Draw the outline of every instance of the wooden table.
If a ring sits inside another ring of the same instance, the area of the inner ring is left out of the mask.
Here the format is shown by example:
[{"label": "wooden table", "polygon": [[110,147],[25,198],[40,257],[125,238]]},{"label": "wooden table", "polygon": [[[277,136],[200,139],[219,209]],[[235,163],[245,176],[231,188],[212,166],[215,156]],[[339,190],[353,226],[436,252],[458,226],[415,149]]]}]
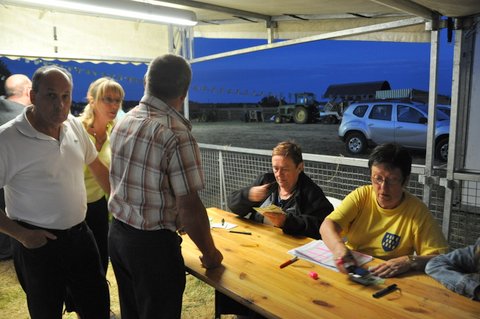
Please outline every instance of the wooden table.
[{"label": "wooden table", "polygon": [[[278,266],[293,257],[286,252],[313,240],[286,235],[279,229],[242,219],[231,213],[215,208],[208,208],[208,213],[213,223],[220,222],[223,218],[228,222],[239,225],[234,230],[249,231],[252,235],[229,233],[226,229],[215,228],[211,230],[216,245],[222,252],[224,256],[223,266],[212,270],[207,270],[201,266],[199,259],[200,252],[187,235],[183,236],[182,250],[188,272],[216,289],[267,318],[350,318],[354,319],[361,318],[410,318],[480,318],[480,302],[476,302],[450,291],[424,273],[409,273],[401,277],[388,279],[383,286],[363,286],[353,282],[345,275],[303,260],[298,261],[282,269]],[[393,283],[397,284],[400,290],[378,299],[372,298],[372,293]],[[310,271],[315,271],[319,278],[315,280],[308,276]],[[370,264],[380,261],[376,260]]]}]

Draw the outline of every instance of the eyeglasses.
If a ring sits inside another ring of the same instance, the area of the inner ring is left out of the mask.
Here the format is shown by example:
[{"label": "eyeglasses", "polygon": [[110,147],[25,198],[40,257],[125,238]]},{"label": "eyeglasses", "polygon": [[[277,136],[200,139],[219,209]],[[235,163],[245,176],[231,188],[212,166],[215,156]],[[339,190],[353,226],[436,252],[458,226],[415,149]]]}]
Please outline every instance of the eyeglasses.
[{"label": "eyeglasses", "polygon": [[384,178],[380,176],[372,176],[371,179],[374,184],[379,185],[385,184],[386,185],[394,186],[398,185],[402,183],[402,180],[398,178]]},{"label": "eyeglasses", "polygon": [[104,102],[102,103],[109,104],[117,104],[117,105],[121,103],[123,101],[120,99],[113,99],[109,97],[103,97],[101,100]]}]

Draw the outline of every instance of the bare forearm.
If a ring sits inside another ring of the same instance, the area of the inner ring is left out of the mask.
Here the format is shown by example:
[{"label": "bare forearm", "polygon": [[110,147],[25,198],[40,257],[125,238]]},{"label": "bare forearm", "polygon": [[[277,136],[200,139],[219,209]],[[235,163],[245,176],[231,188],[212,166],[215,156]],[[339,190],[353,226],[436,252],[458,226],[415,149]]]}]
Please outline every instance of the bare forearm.
[{"label": "bare forearm", "polygon": [[330,219],[326,218],[320,227],[320,232],[322,239],[326,245],[332,252],[335,258],[343,257],[348,251],[340,235],[341,229],[339,225]]},{"label": "bare forearm", "polygon": [[429,263],[427,262],[438,255],[423,255],[419,256],[415,255],[409,255],[411,256],[406,256],[406,259],[410,266],[410,269],[424,271],[427,263]]},{"label": "bare forearm", "polygon": [[215,248],[213,240],[210,231],[208,217],[204,208],[203,209],[197,210],[192,213],[189,218],[185,218],[184,227],[185,231],[197,246],[203,254],[210,255]]},{"label": "bare forearm", "polygon": [[0,209],[0,232],[4,233],[11,237],[15,239],[27,248],[37,248],[42,246],[46,243],[48,239],[56,239],[56,236],[50,233],[45,230],[31,230],[21,226],[21,225],[7,217],[4,211]]},{"label": "bare forearm", "polygon": [[192,194],[190,195],[184,196],[177,200],[178,211],[182,222],[183,229],[197,246],[204,255],[210,255],[216,250],[210,231],[208,216],[204,206],[197,194]]},{"label": "bare forearm", "polygon": [[107,167],[97,158],[89,165],[89,168],[99,184],[102,188],[106,194],[110,194],[109,172]]},{"label": "bare forearm", "polygon": [[4,211],[0,209],[0,232],[4,233],[17,240],[20,241],[21,235],[24,230],[24,228],[14,221],[7,217],[5,212]]}]

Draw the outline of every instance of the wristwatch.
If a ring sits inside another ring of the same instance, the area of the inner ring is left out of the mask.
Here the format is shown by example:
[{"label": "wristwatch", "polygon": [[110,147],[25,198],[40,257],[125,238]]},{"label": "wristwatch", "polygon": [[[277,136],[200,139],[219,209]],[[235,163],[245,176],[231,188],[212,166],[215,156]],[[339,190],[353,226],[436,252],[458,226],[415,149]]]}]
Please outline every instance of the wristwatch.
[{"label": "wristwatch", "polygon": [[418,262],[417,255],[408,255],[409,262],[410,264],[410,268],[415,270],[416,268],[417,270]]}]

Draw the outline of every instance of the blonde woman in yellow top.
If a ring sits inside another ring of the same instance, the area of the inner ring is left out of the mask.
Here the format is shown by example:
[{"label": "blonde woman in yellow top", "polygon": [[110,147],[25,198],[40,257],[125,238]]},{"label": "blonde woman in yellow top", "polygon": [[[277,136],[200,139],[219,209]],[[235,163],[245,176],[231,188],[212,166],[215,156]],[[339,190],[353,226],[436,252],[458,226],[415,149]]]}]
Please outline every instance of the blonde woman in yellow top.
[{"label": "blonde woman in yellow top", "polygon": [[[125,94],[121,85],[113,79],[108,77],[102,77],[91,83],[87,93],[87,98],[88,102],[82,114],[80,114],[80,119],[99,153],[99,159],[108,167],[110,167],[111,154],[109,137],[118,112],[121,108]],[[87,194],[87,201],[88,205],[86,219],[88,225],[92,231],[96,241],[100,255],[103,269],[107,272],[109,258],[108,247],[109,216],[106,195],[86,165],[85,165],[85,183]]]}]

